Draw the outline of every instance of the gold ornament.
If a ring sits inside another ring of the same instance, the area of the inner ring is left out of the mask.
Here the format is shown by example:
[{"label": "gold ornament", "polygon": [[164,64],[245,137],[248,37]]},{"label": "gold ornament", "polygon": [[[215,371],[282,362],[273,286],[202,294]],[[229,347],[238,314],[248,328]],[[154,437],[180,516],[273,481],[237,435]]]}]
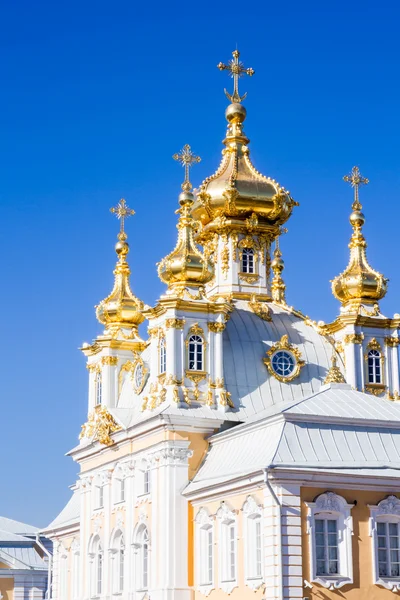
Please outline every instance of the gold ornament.
[{"label": "gold ornament", "polygon": [[337,357],[333,351],[331,362],[331,366],[324,381],[324,384],[338,383],[336,384],[346,383],[345,379],[341,371],[337,365]]},{"label": "gold ornament", "polygon": [[[285,383],[293,380],[299,376],[301,368],[304,367],[305,363],[298,348],[289,342],[287,333],[281,337],[280,341],[275,343],[266,353],[266,356],[263,360],[270,374],[276,378],[277,380]],[[274,354],[280,350],[285,350],[291,353],[295,360],[295,366],[292,372],[287,376],[282,376],[275,372],[272,366],[272,359]]]},{"label": "gold ornament", "polygon": [[365,222],[365,217],[361,211],[362,206],[359,200],[359,185],[368,184],[368,179],[361,176],[358,167],[354,167],[350,175],[345,176],[344,180],[350,183],[354,190],[354,198],[350,220],[353,231],[349,245],[350,251],[350,259],[346,269],[332,281],[332,291],[335,297],[350,311],[357,311],[360,304],[374,305],[373,314],[376,315],[376,303],[385,296],[387,289],[387,279],[380,273],[376,271],[369,265],[366,255],[367,244],[361,229]]},{"label": "gold ornament", "polygon": [[386,336],[388,337],[385,337],[385,342],[387,346],[392,347],[398,347],[400,343],[400,338],[390,336]]},{"label": "gold ornament", "polygon": [[121,328],[130,329],[133,335],[133,339],[138,338],[138,326],[145,320],[142,312],[144,305],[142,301],[135,297],[130,287],[129,276],[130,278],[130,269],[126,258],[129,251],[129,246],[124,227],[125,218],[135,213],[133,210],[128,208],[123,198],[116,207],[111,209],[111,212],[115,213],[120,221],[120,231],[118,235],[118,241],[115,247],[116,252],[119,258],[114,273],[115,278],[112,292],[106,299],[102,300],[96,308],[96,315],[98,320],[105,325],[107,330],[116,336]]},{"label": "gold ornament", "polygon": [[214,333],[220,333],[224,331],[226,327],[226,323],[216,322],[208,322],[208,330]]},{"label": "gold ornament", "polygon": [[212,263],[197,247],[193,236],[198,231],[198,225],[190,215],[194,200],[191,190],[192,186],[189,180],[189,167],[200,159],[191,153],[190,146],[186,145],[181,155],[174,155],[175,159],[181,161],[185,168],[185,179],[182,185],[183,192],[179,196],[180,207],[177,212],[180,216],[178,223],[178,239],[174,250],[158,264],[158,274],[161,280],[168,285],[169,289],[182,296],[187,286],[198,288],[209,282],[214,276],[214,268]]},{"label": "gold ornament", "polygon": [[250,303],[249,301],[249,306],[251,309],[257,316],[266,321],[272,321],[272,317],[267,303],[261,302],[256,301],[256,295],[252,295]]},{"label": "gold ornament", "polygon": [[115,366],[118,364],[118,360],[119,360],[118,356],[103,356],[101,360],[101,363],[104,365],[111,366]]},{"label": "gold ornament", "polygon": [[168,330],[168,328],[183,329],[185,323],[185,319],[172,318],[168,318],[165,322],[165,326]]},{"label": "gold ornament", "polygon": [[364,333],[359,333],[361,334],[346,334],[343,339],[344,344],[351,344],[349,343],[358,344],[362,344],[364,337]]},{"label": "gold ornament", "polygon": [[94,441],[98,441],[102,444],[108,446],[112,445],[114,442],[111,437],[111,434],[121,429],[121,428],[116,422],[105,406],[99,404],[95,409],[88,417],[88,421],[82,426],[79,438],[90,438]]}]

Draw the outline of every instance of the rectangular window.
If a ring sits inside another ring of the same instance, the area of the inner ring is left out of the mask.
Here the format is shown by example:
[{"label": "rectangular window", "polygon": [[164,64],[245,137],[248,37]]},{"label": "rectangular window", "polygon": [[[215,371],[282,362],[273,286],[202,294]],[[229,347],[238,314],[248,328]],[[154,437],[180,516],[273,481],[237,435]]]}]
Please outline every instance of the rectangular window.
[{"label": "rectangular window", "polygon": [[399,539],[399,527],[398,523],[377,522],[377,529],[378,554],[379,576],[382,577],[400,577],[400,558],[399,554],[400,550]]},{"label": "rectangular window", "polygon": [[148,547],[147,543],[144,543],[143,548],[143,589],[147,589],[148,585]]},{"label": "rectangular window", "polygon": [[235,580],[236,569],[235,542],[235,525],[231,524],[229,527],[229,570],[230,580]]},{"label": "rectangular window", "polygon": [[102,591],[102,579],[103,559],[103,555],[100,553],[97,558],[97,585],[96,587],[97,591],[97,595],[101,595]]},{"label": "rectangular window", "polygon": [[210,585],[213,580],[213,534],[211,525],[200,529],[200,577],[200,585]]},{"label": "rectangular window", "polygon": [[338,548],[337,519],[315,519],[315,535],[316,557],[316,575],[335,575],[339,574]]},{"label": "rectangular window", "polygon": [[144,494],[149,494],[150,492],[150,471],[148,468],[145,472],[144,470]]},{"label": "rectangular window", "polygon": [[124,553],[124,549],[120,549],[119,560],[119,591],[122,592],[124,588],[124,557],[125,559]]},{"label": "rectangular window", "polygon": [[120,481],[120,500],[121,502],[125,501],[125,481],[126,480],[122,479]]},{"label": "rectangular window", "polygon": [[104,504],[104,491],[103,486],[98,486],[97,489],[97,508],[103,508]]},{"label": "rectangular window", "polygon": [[256,519],[255,522],[255,543],[256,541],[255,548],[255,557],[256,561],[255,566],[256,577],[261,577],[262,573],[262,558],[261,535],[261,519]]}]

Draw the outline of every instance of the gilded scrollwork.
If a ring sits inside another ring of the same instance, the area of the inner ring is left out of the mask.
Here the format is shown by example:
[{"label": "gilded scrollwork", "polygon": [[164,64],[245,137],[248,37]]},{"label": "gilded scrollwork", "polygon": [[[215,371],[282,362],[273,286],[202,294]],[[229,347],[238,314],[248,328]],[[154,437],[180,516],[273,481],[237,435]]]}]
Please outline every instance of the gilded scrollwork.
[{"label": "gilded scrollwork", "polygon": [[[276,378],[277,380],[285,383],[293,380],[299,376],[301,369],[305,366],[305,362],[302,358],[300,350],[295,346],[289,342],[288,335],[286,334],[281,337],[281,339],[277,342],[266,352],[266,356],[263,360],[270,374]],[[282,350],[291,354],[294,360],[293,370],[285,376],[279,374],[273,367],[273,358],[276,353]]]},{"label": "gilded scrollwork", "polygon": [[108,446],[112,445],[114,442],[110,435],[122,428],[120,427],[104,405],[97,406],[94,411],[89,414],[87,422],[82,427],[79,439],[85,438],[90,439],[93,441],[98,441],[102,444]]},{"label": "gilded scrollwork", "polygon": [[165,322],[165,326],[168,330],[168,328],[183,329],[185,323],[185,319],[181,318],[167,318]]}]

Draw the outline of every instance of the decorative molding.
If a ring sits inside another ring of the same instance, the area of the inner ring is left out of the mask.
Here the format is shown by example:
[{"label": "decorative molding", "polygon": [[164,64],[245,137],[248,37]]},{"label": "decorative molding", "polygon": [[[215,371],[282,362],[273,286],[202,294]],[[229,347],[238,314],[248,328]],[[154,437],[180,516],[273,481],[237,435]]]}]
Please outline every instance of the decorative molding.
[{"label": "decorative molding", "polygon": [[224,331],[226,327],[226,323],[218,322],[209,322],[207,323],[209,331],[213,332],[214,333],[220,333]]},{"label": "decorative molding", "polygon": [[387,336],[386,338],[385,336],[385,344],[390,347],[398,347],[400,343],[400,338],[391,336]]},{"label": "decorative molding", "polygon": [[179,329],[183,329],[185,323],[185,319],[181,318],[182,319],[176,318],[170,318],[166,319],[165,324],[166,329],[172,328]]},{"label": "decorative molding", "polygon": [[267,303],[261,302],[256,301],[256,297],[254,294],[248,304],[251,310],[259,317],[265,321],[272,321],[271,313]]},{"label": "decorative molding", "polygon": [[346,334],[343,339],[344,344],[351,344],[349,343],[356,344],[362,344],[362,343],[364,339],[364,334],[362,333],[358,334],[354,333],[352,334]]},{"label": "decorative molding", "polygon": [[375,509],[374,514],[376,518],[383,515],[394,515],[400,517],[400,500],[397,496],[393,495],[389,495],[388,497],[383,500],[379,502]]},{"label": "decorative molding", "polygon": [[[300,350],[295,346],[289,342],[288,335],[286,334],[281,337],[281,339],[277,342],[266,352],[266,356],[263,360],[270,374],[278,380],[285,383],[293,380],[299,376],[301,368],[305,366],[305,362],[302,358]],[[275,372],[272,365],[273,355],[280,350],[284,350],[291,353],[295,360],[295,365],[293,371],[287,376],[282,376]]]},{"label": "decorative molding", "polygon": [[[133,390],[138,396],[142,392],[146,384],[149,371],[150,370],[146,367],[142,357],[139,356],[134,362],[132,366],[132,375],[131,375]],[[139,375],[139,371],[137,370],[141,370],[140,380],[138,379]]]},{"label": "decorative molding", "polygon": [[116,366],[118,363],[119,357],[117,356],[103,356],[101,359],[102,366],[103,365],[112,366]]},{"label": "decorative molding", "polygon": [[242,509],[243,511],[247,516],[251,514],[257,514],[262,515],[262,512],[263,508],[260,504],[259,506],[253,497],[253,496],[249,495],[243,505]]},{"label": "decorative molding", "polygon": [[239,272],[238,275],[239,279],[244,281],[249,284],[255,284],[260,279],[260,275],[256,274],[257,273],[251,274]]},{"label": "decorative molding", "polygon": [[112,445],[114,442],[111,437],[111,434],[121,429],[121,428],[116,422],[105,406],[98,405],[93,412],[89,414],[88,421],[82,425],[79,439],[85,438],[89,439],[93,442],[98,441],[102,444],[108,446]]}]

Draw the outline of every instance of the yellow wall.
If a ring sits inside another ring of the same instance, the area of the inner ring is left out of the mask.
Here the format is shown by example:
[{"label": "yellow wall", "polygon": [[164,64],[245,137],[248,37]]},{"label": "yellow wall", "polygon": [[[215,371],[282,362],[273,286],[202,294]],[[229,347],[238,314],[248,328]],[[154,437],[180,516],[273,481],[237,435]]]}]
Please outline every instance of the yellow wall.
[{"label": "yellow wall", "polygon": [[[305,590],[304,596],[312,600],[338,600],[339,597],[351,600],[393,600],[394,593],[384,588],[373,584],[373,568],[372,539],[369,534],[369,520],[370,512],[367,504],[375,505],[386,496],[382,492],[364,491],[354,491],[335,489],[335,493],[339,494],[350,504],[357,502],[351,512],[353,519],[352,554],[353,560],[353,584],[344,586],[337,591],[330,591],[315,583],[312,590]],[[301,492],[302,504],[302,534],[303,556],[303,578],[310,580],[310,554],[309,549],[310,537],[306,532],[307,507],[304,502],[311,502],[320,494],[326,492],[326,488],[302,488]]]},{"label": "yellow wall", "polygon": [[[247,493],[231,496],[225,498],[225,502],[237,513],[237,556],[238,578],[238,585],[229,596],[218,587],[219,571],[218,573],[219,561],[219,533],[218,520],[216,519],[214,523],[214,583],[216,587],[207,598],[212,600],[229,598],[233,600],[260,600],[263,596],[263,585],[256,592],[245,584],[244,563],[245,565],[244,546],[243,515],[242,507],[249,495],[253,496],[257,503],[263,505],[263,500],[262,496],[255,493]],[[204,503],[193,508],[193,520],[196,516],[198,511],[201,507],[208,509],[209,513],[213,515],[217,512],[221,504],[221,499],[213,502]],[[189,571],[189,575],[191,572],[196,580],[196,561]],[[195,598],[200,600],[206,597],[196,590],[195,593]],[[195,534],[197,528],[193,527],[194,533],[194,549],[196,543]],[[193,583],[189,579],[189,584]],[[189,548],[189,556],[191,552]]]},{"label": "yellow wall", "polygon": [[[14,579],[12,577],[10,578],[0,578],[0,594],[3,596],[3,600],[13,600]],[[0,563],[0,568],[10,568],[6,565],[3,566],[3,563]]]}]

